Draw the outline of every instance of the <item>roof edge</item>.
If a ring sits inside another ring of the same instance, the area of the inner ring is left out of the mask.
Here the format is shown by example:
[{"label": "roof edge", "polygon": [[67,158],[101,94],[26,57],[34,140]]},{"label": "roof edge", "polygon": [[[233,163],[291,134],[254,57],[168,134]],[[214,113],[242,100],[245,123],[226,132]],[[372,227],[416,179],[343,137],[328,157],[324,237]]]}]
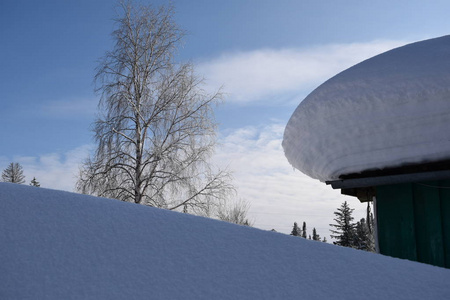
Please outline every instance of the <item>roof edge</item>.
[{"label": "roof edge", "polygon": [[360,178],[344,179],[332,181],[326,181],[325,183],[335,189],[360,188],[370,187],[384,185],[397,184],[411,182],[427,181],[438,180],[450,179],[450,170],[442,170],[440,171],[424,172],[404,174],[369,177]]}]

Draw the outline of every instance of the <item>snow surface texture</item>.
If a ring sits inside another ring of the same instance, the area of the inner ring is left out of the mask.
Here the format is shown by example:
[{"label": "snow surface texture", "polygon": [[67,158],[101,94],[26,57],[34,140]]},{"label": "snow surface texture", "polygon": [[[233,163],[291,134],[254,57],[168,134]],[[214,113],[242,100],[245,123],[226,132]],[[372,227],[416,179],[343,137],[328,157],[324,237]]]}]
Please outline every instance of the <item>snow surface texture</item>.
[{"label": "snow surface texture", "polygon": [[419,42],[394,49],[369,59],[346,70],[325,82],[304,99],[294,112],[285,129],[283,146],[287,159],[293,166],[311,177],[322,181],[335,180],[341,175],[389,167],[398,167],[406,164],[432,162],[450,158],[450,35]]},{"label": "snow surface texture", "polygon": [[0,182],[0,299],[234,299],[445,299],[450,293],[450,270],[281,234],[194,216],[107,199]]}]

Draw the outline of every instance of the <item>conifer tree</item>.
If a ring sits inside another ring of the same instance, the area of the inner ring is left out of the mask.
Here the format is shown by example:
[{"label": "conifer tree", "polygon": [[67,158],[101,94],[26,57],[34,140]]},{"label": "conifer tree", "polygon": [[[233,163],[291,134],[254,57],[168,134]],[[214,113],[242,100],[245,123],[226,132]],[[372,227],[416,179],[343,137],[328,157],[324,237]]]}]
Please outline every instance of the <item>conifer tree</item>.
[{"label": "conifer tree", "polygon": [[355,235],[353,243],[353,247],[357,249],[364,250],[368,251],[369,237],[369,232],[367,224],[364,218],[360,219],[356,224],[355,231]]},{"label": "conifer tree", "polygon": [[348,247],[354,247],[355,231],[355,225],[356,224],[352,223],[353,219],[352,213],[354,209],[350,208],[346,201],[336,210],[338,211],[333,213],[337,216],[333,220],[337,223],[329,225],[335,228],[335,230],[331,229],[330,231],[333,233],[332,238],[338,240],[333,244]]},{"label": "conifer tree", "polygon": [[294,224],[293,228],[291,232],[291,235],[296,236],[301,236],[301,231],[297,224],[297,222],[294,222]]},{"label": "conifer tree", "polygon": [[30,186],[39,187],[40,187],[40,183],[37,181],[35,177],[34,176],[30,183]]},{"label": "conifer tree", "polygon": [[312,239],[318,241],[320,241],[320,235],[318,235],[316,230],[317,229],[313,228],[313,232]]},{"label": "conifer tree", "polygon": [[306,222],[303,222],[302,231],[302,235],[300,235],[304,238],[307,238],[307,235]]},{"label": "conifer tree", "polygon": [[10,163],[8,167],[2,172],[2,180],[5,182],[15,183],[22,184],[25,182],[25,177],[23,174],[23,170],[22,166],[18,163]]}]

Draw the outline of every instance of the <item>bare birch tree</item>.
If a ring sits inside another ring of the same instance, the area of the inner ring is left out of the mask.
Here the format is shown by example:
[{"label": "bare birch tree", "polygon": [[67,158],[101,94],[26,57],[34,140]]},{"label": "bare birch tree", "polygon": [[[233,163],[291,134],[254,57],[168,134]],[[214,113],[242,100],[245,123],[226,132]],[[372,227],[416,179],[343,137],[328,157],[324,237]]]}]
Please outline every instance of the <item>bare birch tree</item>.
[{"label": "bare birch tree", "polygon": [[248,219],[247,215],[250,208],[250,203],[245,200],[239,199],[241,200],[230,201],[224,202],[219,205],[217,209],[217,213],[216,214],[218,219],[228,222],[237,224],[242,225],[252,226],[253,222]]},{"label": "bare birch tree", "polygon": [[163,6],[157,9],[147,6],[136,7],[129,2],[121,3],[122,15],[116,22],[117,28],[113,33],[115,45],[112,51],[106,53],[99,65],[95,79],[97,90],[102,95],[99,105],[99,113],[94,129],[97,146],[95,153],[86,160],[80,172],[77,188],[80,192],[169,209],[188,209],[192,212],[201,211],[216,200],[222,199],[234,189],[229,182],[230,177],[227,172],[213,169],[209,161],[214,150],[216,137],[215,133],[216,127],[213,106],[222,99],[219,92],[211,95],[202,90],[202,80],[195,76],[192,64],[176,64],[174,56],[184,34],[177,26],[173,19],[173,8]]}]

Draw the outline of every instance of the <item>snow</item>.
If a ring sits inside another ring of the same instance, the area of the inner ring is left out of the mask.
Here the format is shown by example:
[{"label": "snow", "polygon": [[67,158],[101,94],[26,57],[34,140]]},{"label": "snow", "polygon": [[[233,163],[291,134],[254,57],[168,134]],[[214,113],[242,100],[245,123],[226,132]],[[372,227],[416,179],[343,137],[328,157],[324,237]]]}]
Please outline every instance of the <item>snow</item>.
[{"label": "snow", "polygon": [[407,164],[433,162],[450,158],[450,35],[411,44],[391,50],[360,63],[344,71],[325,82],[310,94],[300,103],[287,124],[284,135],[283,146],[288,161],[296,168],[311,177],[324,181],[337,179],[342,175],[389,167],[399,167]]},{"label": "snow", "polygon": [[114,200],[14,184],[0,183],[0,299],[362,299],[444,299],[450,294],[450,270],[286,235],[189,215]]}]

